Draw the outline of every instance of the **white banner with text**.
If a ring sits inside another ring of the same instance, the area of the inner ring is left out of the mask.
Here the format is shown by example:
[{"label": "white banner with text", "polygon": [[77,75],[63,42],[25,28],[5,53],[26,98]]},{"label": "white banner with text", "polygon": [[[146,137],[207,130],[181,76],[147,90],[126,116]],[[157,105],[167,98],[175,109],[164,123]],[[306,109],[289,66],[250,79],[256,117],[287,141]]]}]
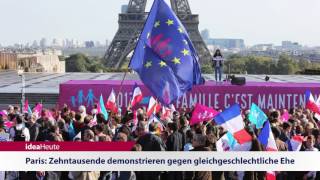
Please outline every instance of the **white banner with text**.
[{"label": "white banner with text", "polygon": [[3,171],[88,171],[320,171],[320,152],[220,152],[132,152],[12,152],[2,151],[0,154],[0,170]]}]

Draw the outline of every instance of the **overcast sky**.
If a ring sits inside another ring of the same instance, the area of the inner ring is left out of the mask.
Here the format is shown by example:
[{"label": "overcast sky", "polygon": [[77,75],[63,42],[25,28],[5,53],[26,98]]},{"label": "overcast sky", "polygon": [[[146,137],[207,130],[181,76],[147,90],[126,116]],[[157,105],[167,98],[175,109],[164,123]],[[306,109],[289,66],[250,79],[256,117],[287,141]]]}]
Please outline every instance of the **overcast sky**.
[{"label": "overcast sky", "polygon": [[[298,41],[302,44],[311,46],[320,45],[320,0],[188,0],[191,6],[192,12],[200,15],[200,30],[206,28],[210,30],[211,37],[216,38],[243,38],[248,46],[259,43],[269,43],[280,44],[282,40]],[[123,4],[127,4],[130,0],[0,0],[0,44],[4,45],[31,42],[34,40],[40,40],[43,36],[49,40],[53,38],[72,38],[80,40],[91,40],[105,42],[106,38],[111,41],[118,27],[117,18]],[[153,0],[149,0],[147,10],[149,10]]]}]

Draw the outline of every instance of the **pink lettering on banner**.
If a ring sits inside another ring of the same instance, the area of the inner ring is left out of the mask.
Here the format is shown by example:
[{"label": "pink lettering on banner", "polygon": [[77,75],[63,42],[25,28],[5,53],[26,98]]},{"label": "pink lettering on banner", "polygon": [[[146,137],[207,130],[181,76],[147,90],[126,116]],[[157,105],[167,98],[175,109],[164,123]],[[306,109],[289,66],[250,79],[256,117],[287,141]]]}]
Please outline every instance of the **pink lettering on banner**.
[{"label": "pink lettering on banner", "polygon": [[[239,86],[228,84],[217,85],[213,82],[208,82],[204,85],[194,87],[191,92],[187,93],[174,103],[176,108],[180,108],[185,107],[190,108],[197,103],[216,109],[225,109],[236,103],[238,103],[242,109],[249,109],[252,103],[256,103],[261,108],[265,110],[270,108],[283,109],[288,109],[305,105],[305,91],[310,90],[317,98],[320,93],[320,83],[295,83],[249,82],[243,86]],[[144,97],[151,96],[150,91],[139,81],[129,80],[124,82],[120,92],[119,93],[121,81],[115,80],[109,80],[101,81],[93,80],[89,81],[82,80],[78,81],[69,81],[60,85],[60,90],[59,103],[61,107],[65,103],[75,110],[81,105],[85,105],[90,110],[94,104],[98,102],[101,93],[106,101],[112,89],[115,91],[118,106],[124,109],[129,105],[132,94],[133,87],[136,81],[141,90]],[[142,105],[147,106],[147,104]]]}]

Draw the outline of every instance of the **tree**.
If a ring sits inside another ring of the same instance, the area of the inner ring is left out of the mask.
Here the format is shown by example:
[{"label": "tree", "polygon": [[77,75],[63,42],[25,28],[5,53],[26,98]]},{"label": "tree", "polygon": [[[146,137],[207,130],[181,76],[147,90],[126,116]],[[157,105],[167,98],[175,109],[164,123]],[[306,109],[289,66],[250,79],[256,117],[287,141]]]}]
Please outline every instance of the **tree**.
[{"label": "tree", "polygon": [[78,53],[78,54],[71,55],[70,57],[66,58],[66,72],[87,72],[87,57],[83,54]]},{"label": "tree", "polygon": [[103,72],[106,70],[105,67],[102,62],[102,59],[95,57],[87,57],[86,55],[79,53],[77,54],[71,55],[70,57],[66,58],[66,71],[69,72]]},{"label": "tree", "polygon": [[279,58],[277,65],[277,74],[282,74],[286,75],[293,74],[299,71],[298,63],[293,59],[287,55],[280,55]]}]

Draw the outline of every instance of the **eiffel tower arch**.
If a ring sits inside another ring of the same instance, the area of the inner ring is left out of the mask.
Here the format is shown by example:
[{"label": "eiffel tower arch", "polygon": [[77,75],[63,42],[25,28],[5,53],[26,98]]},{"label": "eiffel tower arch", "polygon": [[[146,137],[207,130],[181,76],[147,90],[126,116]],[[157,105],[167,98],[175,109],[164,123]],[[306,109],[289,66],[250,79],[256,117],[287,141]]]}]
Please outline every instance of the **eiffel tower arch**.
[{"label": "eiffel tower arch", "polygon": [[[119,26],[118,30],[106,52],[104,57],[106,61],[105,63],[107,67],[115,68],[120,69],[127,61],[128,63],[127,57],[134,49],[144,25],[148,15],[145,11],[147,0],[130,0],[128,6],[127,12],[125,13],[119,14],[119,21],[118,19]],[[200,64],[205,64],[210,62],[211,56],[209,51],[201,36],[198,28],[199,24],[199,16],[196,14],[192,14],[191,9],[189,5],[188,0],[171,0],[171,6],[173,10],[179,18],[184,25],[199,56],[200,60]]]}]

